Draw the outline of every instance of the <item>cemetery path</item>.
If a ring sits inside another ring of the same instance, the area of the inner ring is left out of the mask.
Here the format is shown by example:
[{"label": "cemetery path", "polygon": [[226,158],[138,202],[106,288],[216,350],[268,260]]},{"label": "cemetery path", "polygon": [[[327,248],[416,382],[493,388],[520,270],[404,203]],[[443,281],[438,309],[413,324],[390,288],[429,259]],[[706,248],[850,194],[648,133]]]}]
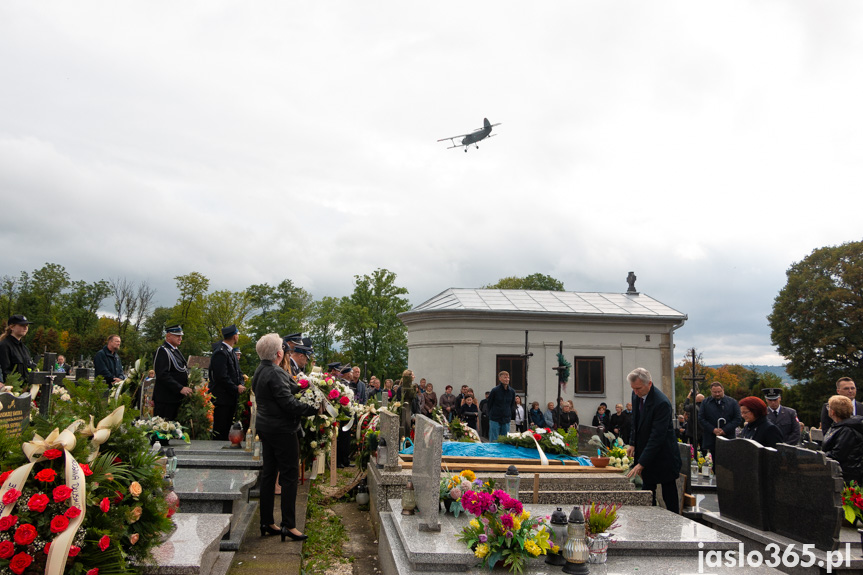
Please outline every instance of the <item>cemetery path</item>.
[{"label": "cemetery path", "polygon": [[349,540],[343,543],[343,553],[354,558],[350,575],[377,575],[381,574],[378,555],[378,541],[370,521],[368,511],[360,511],[355,501],[345,503],[337,503],[332,506],[334,512],[339,515],[346,530],[349,535]]}]

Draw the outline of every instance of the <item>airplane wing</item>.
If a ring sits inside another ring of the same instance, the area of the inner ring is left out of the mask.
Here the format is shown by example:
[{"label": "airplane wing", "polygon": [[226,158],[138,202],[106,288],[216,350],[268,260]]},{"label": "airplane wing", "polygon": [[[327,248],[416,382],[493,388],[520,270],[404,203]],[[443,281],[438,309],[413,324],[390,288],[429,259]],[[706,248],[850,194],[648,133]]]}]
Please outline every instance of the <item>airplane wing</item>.
[{"label": "airplane wing", "polygon": [[437,140],[437,142],[439,142],[449,140],[454,140],[458,138],[462,138],[470,134],[462,134],[456,136],[448,137]]}]

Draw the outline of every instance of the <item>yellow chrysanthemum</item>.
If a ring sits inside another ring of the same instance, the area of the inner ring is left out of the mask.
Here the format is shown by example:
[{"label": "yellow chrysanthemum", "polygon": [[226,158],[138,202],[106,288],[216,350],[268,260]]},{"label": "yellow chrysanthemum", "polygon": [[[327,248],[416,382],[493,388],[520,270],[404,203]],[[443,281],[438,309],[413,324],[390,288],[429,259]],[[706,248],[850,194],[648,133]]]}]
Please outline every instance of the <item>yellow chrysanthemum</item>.
[{"label": "yellow chrysanthemum", "polygon": [[459,476],[463,477],[469,481],[473,482],[476,478],[476,476],[474,472],[470,470],[466,469],[461,472]]},{"label": "yellow chrysanthemum", "polygon": [[479,529],[480,528],[480,524],[476,519],[472,519],[469,523],[470,526],[475,529]]},{"label": "yellow chrysanthemum", "polygon": [[531,540],[527,540],[524,546],[525,550],[533,556],[537,556],[542,552],[539,546]]},{"label": "yellow chrysanthemum", "polygon": [[475,551],[475,556],[481,559],[486,557],[489,553],[489,549],[487,544],[479,544]]},{"label": "yellow chrysanthemum", "polygon": [[560,552],[560,548],[559,545],[554,545],[551,549],[553,553],[558,553]]},{"label": "yellow chrysanthemum", "polygon": [[520,516],[521,521],[524,521],[530,518],[531,514],[529,513],[531,512],[526,509],[524,509]]},{"label": "yellow chrysanthemum", "polygon": [[513,518],[513,531],[518,531],[521,527],[521,521],[517,518]]}]

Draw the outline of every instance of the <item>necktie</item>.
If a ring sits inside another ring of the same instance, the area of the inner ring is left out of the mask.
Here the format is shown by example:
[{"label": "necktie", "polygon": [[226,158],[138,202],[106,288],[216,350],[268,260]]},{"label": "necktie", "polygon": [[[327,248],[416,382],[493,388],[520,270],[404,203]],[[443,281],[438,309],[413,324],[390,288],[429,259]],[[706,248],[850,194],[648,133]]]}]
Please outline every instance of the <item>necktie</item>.
[{"label": "necktie", "polygon": [[644,410],[645,398],[646,397],[641,397],[640,400],[640,411],[642,411]]},{"label": "necktie", "polygon": [[778,410],[771,410],[773,415],[776,416],[778,416]]}]

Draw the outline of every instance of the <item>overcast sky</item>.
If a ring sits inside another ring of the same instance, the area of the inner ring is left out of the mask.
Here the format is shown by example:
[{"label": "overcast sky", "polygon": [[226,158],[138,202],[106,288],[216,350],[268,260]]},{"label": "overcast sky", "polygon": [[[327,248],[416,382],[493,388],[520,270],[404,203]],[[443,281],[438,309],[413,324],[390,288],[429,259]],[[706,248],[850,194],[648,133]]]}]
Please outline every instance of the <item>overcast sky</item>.
[{"label": "overcast sky", "polygon": [[[211,278],[211,289],[232,289],[289,278],[318,297],[350,294],[354,276],[382,267],[394,271],[415,305],[449,287],[479,287],[509,275],[551,274],[572,291],[623,292],[630,269],[638,275],[637,289],[690,316],[675,336],[677,360],[694,344],[709,363],[779,364],[766,319],[789,266],[819,247],[861,240],[863,155],[863,6],[856,2],[506,2],[158,2],[27,2],[0,3],[0,187],[5,225],[0,230],[0,276],[38,268],[48,261],[64,265],[74,279],[149,279],[161,304],[172,305],[178,296],[172,277],[195,270]],[[500,123],[495,136],[466,153],[435,140],[480,128],[483,116]]]}]

